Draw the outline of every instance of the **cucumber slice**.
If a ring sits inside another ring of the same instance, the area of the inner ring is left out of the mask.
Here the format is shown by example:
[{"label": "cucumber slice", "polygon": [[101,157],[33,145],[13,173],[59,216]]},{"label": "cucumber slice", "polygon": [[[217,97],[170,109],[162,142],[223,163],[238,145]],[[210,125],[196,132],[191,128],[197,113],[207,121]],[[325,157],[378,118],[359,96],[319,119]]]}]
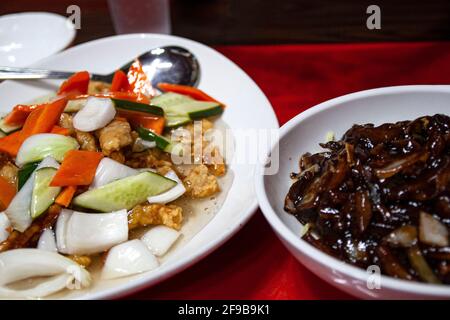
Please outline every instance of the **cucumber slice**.
[{"label": "cucumber slice", "polygon": [[162,193],[174,187],[177,182],[152,172],[144,172],[137,175],[118,180],[99,188],[90,190],[81,194],[74,199],[73,204],[82,207],[105,212],[117,211],[123,209],[131,209],[138,204],[145,202],[148,197]]},{"label": "cucumber slice", "polygon": [[195,100],[188,96],[176,93],[171,92],[167,92],[153,98],[152,99],[152,104],[159,106],[165,110],[167,108],[171,107],[175,105],[180,104],[187,102],[195,101]]},{"label": "cucumber slice", "polygon": [[21,126],[13,126],[6,124],[5,123],[4,118],[0,119],[0,132],[2,132],[6,135],[10,134],[21,129]]},{"label": "cucumber slice", "polygon": [[193,120],[197,120],[208,117],[219,115],[223,112],[223,108],[219,103],[213,102],[197,101],[187,96],[171,92],[168,92],[160,95],[152,99],[152,103],[161,107],[164,111],[166,119],[166,127],[174,127],[185,124]]},{"label": "cucumber slice", "polygon": [[153,132],[147,129],[142,127],[138,127],[136,130],[138,133],[140,138],[147,141],[155,142],[157,147],[162,150],[168,153],[171,153],[176,155],[181,156],[183,151],[181,147],[182,146],[177,143],[175,143],[164,137],[156,134]]},{"label": "cucumber slice", "polygon": [[166,117],[165,127],[171,128],[180,126],[188,123],[192,121],[189,117],[190,116],[185,116],[167,115],[166,113],[165,119]]},{"label": "cucumber slice", "polygon": [[31,202],[30,212],[33,219],[39,216],[44,212],[54,203],[55,199],[62,189],[59,187],[50,187],[49,185],[55,175],[57,171],[55,168],[47,167],[37,170],[36,173],[34,183]]},{"label": "cucumber slice", "polygon": [[115,107],[115,108],[124,110],[141,112],[159,116],[164,116],[164,111],[161,107],[132,101],[117,99],[111,98],[113,99],[111,99]]},{"label": "cucumber slice", "polygon": [[18,177],[18,190],[19,190],[23,187],[26,182],[30,177],[39,164],[39,162],[34,162],[26,164],[20,169],[19,168]]},{"label": "cucumber slice", "polygon": [[6,134],[2,131],[0,129],[0,138],[2,138],[6,136]]}]

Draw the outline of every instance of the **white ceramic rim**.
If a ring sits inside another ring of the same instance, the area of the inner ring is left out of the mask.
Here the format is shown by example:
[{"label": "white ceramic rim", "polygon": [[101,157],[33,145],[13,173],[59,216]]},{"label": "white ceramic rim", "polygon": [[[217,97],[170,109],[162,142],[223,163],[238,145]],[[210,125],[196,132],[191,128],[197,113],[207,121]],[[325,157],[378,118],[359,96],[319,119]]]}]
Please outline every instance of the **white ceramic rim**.
[{"label": "white ceramic rim", "polygon": [[[255,196],[252,203],[245,211],[237,221],[233,228],[227,228],[212,241],[196,252],[172,262],[167,268],[165,274],[155,279],[149,281],[144,279],[132,279],[124,284],[118,285],[117,287],[103,290],[93,293],[88,292],[80,297],[75,298],[75,300],[97,299],[104,299],[119,298],[123,296],[132,294],[143,289],[154,285],[161,282],[193,265],[208,255],[227,241],[243,227],[247,221],[251,218],[258,208],[258,204]],[[236,66],[238,72],[240,72],[252,82],[259,94],[263,95],[267,101],[268,105],[271,105],[268,99],[255,82],[238,66],[232,61],[219,52],[205,45],[195,41],[180,37],[169,35],[137,33],[139,34],[129,34],[107,37],[91,41],[78,45],[72,48],[78,48],[84,46],[89,46],[108,41],[112,38],[118,39],[135,38],[150,38],[155,37],[169,39],[178,39],[189,42],[204,47],[205,50],[211,51],[227,60],[232,64]],[[269,112],[271,112],[276,125],[279,126],[278,121],[274,112],[273,107]],[[53,57],[47,57],[34,64],[39,64],[44,63]],[[72,50],[71,47],[65,51]]]},{"label": "white ceramic rim", "polygon": [[[41,16],[45,16],[51,19],[55,19],[67,21],[67,17],[52,12],[38,11],[32,11],[28,12],[24,12],[12,13],[0,16],[0,18],[5,20],[13,18],[19,19],[24,17],[40,15]],[[69,36],[62,43],[60,47],[50,51],[48,51],[47,55],[37,59],[30,63],[27,63],[26,66],[40,62],[56,53],[60,52],[70,46],[73,42],[76,36],[77,30],[73,27],[67,29],[67,31],[70,32]]]},{"label": "white ceramic rim", "polygon": [[[285,241],[304,254],[310,259],[314,260],[349,277],[362,281],[367,281],[367,274],[365,270],[346,263],[323,252],[306,242],[292,232],[283,222],[272,207],[267,197],[264,186],[264,166],[259,166],[256,173],[255,188],[259,204],[262,212],[269,223],[279,236]],[[419,91],[434,92],[450,92],[450,86],[440,85],[413,85],[409,86],[394,86],[367,90],[349,94],[326,101],[308,109],[299,114],[283,125],[280,129],[279,142],[292,129],[300,123],[315,114],[334,107],[339,104],[348,102],[356,99],[396,93],[410,93]],[[450,286],[446,285],[440,285],[428,284],[397,279],[382,274],[381,279],[383,287],[404,292],[410,292],[444,298],[450,297]]]}]

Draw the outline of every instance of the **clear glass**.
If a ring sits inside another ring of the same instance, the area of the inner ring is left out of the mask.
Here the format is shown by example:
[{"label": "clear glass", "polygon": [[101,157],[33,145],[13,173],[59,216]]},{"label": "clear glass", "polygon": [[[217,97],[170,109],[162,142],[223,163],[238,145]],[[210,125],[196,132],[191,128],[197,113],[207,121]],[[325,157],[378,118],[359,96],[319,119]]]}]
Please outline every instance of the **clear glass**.
[{"label": "clear glass", "polygon": [[156,33],[169,34],[171,33],[170,10],[170,0],[108,0],[109,8],[114,25],[115,30],[117,34],[136,33]]}]

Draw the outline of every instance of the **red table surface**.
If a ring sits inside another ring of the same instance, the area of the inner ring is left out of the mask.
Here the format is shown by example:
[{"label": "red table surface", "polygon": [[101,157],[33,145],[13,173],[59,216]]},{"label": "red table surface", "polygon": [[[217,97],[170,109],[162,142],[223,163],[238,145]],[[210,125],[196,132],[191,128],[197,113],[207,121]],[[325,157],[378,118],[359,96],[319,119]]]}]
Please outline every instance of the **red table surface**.
[{"label": "red table surface", "polygon": [[[216,48],[237,64],[253,78],[270,100],[281,125],[302,111],[323,101],[345,94],[361,90],[386,86],[416,84],[450,84],[450,42],[422,43],[335,44],[311,45],[225,46]],[[135,299],[347,299],[351,297],[321,280],[293,258],[276,237],[259,210],[258,210],[248,224],[223,246],[200,262],[167,281],[128,297]]]}]

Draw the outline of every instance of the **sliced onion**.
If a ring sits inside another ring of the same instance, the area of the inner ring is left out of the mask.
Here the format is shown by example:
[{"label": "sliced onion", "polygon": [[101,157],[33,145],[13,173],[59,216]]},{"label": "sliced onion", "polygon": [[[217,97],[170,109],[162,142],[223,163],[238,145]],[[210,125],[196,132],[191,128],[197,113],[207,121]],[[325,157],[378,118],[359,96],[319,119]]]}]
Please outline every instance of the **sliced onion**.
[{"label": "sliced onion", "polygon": [[74,116],[73,120],[73,124],[74,128],[80,131],[89,132],[97,130],[104,127],[113,120],[116,114],[116,111],[112,102],[110,98],[103,98],[89,97],[86,102],[83,108]]},{"label": "sliced onion", "polygon": [[79,148],[79,144],[74,138],[65,136],[59,134],[45,133],[40,134],[36,134],[26,139],[19,149],[16,159],[16,164],[20,167],[27,163],[39,161],[48,156],[52,157],[59,162],[62,161],[67,151],[74,150]]},{"label": "sliced onion", "polygon": [[47,156],[40,162],[36,169],[37,170],[44,168],[50,168],[59,169],[60,167],[59,163],[52,157],[51,156]]},{"label": "sliced onion", "polygon": [[449,235],[447,227],[438,220],[431,215],[427,213],[422,211],[420,214],[419,237],[421,242],[433,246],[444,247],[449,245]]},{"label": "sliced onion", "polygon": [[43,250],[54,252],[57,252],[57,249],[54,231],[50,229],[44,229],[44,231],[42,232],[38,242],[37,248]]},{"label": "sliced onion", "polygon": [[13,228],[21,232],[25,231],[31,224],[32,220],[30,212],[30,208],[33,188],[35,176],[34,172],[12,200],[5,212]]},{"label": "sliced onion", "polygon": [[[97,253],[105,251],[118,244],[128,240],[128,222],[126,209],[110,213],[93,214],[73,211],[68,218],[64,215],[62,223],[57,224],[57,241],[62,241],[62,243],[58,242],[57,247],[63,249],[63,252],[68,254],[83,255]],[[59,226],[62,230],[58,230]],[[65,231],[65,234],[60,234]]]},{"label": "sliced onion", "polygon": [[409,248],[407,252],[409,260],[412,266],[421,278],[425,281],[429,283],[440,284],[441,282],[436,276],[431,268],[423,256],[418,246],[414,246]]},{"label": "sliced onion", "polygon": [[109,158],[105,157],[100,162],[97,168],[93,182],[90,188],[98,188],[111,182],[131,176],[136,175],[140,172],[137,170],[122,164]]},{"label": "sliced onion", "polygon": [[7,229],[11,227],[11,224],[8,218],[4,212],[0,212],[0,242],[2,242],[7,239],[10,233]]},{"label": "sliced onion", "polygon": [[102,271],[101,278],[104,279],[113,279],[140,273],[152,270],[158,267],[159,263],[157,259],[149,250],[142,241],[135,239],[121,244],[114,247],[109,251]]},{"label": "sliced onion", "polygon": [[143,243],[147,246],[152,253],[157,256],[163,256],[167,252],[180,236],[179,232],[173,229],[163,225],[159,225],[152,228],[143,235],[141,239]]},{"label": "sliced onion", "polygon": [[[8,207],[5,211],[5,213],[9,219],[13,228],[21,232],[25,231],[31,224],[32,222],[30,211],[31,200],[35,177],[35,171],[29,178],[25,184],[15,196]],[[59,168],[59,163],[53,158],[47,155],[41,162],[36,169],[37,170],[42,168],[51,167],[57,169]]]},{"label": "sliced onion", "polygon": [[182,196],[186,191],[186,190],[182,182],[174,171],[170,171],[164,176],[166,177],[177,182],[177,185],[169,190],[161,194],[154,196],[148,197],[148,202],[151,203],[165,204],[173,201]]},{"label": "sliced onion", "polygon": [[396,246],[406,247],[410,247],[416,244],[417,242],[417,231],[416,227],[410,225],[406,225],[396,229],[386,236],[385,240],[391,244],[391,245]]},{"label": "sliced onion", "polygon": [[[0,294],[4,295],[25,298],[37,298],[54,293],[76,282],[71,288],[81,288],[88,287],[91,282],[90,274],[82,267],[73,261],[63,256],[56,253],[37,249],[15,249],[0,253]],[[5,287],[15,282],[36,277],[44,277],[46,276],[57,276],[37,286],[33,289],[16,290]]]},{"label": "sliced onion", "polygon": [[66,209],[62,209],[58,217],[56,224],[56,244],[58,252],[67,254],[66,238],[68,221],[71,216],[73,211],[71,210]]}]

